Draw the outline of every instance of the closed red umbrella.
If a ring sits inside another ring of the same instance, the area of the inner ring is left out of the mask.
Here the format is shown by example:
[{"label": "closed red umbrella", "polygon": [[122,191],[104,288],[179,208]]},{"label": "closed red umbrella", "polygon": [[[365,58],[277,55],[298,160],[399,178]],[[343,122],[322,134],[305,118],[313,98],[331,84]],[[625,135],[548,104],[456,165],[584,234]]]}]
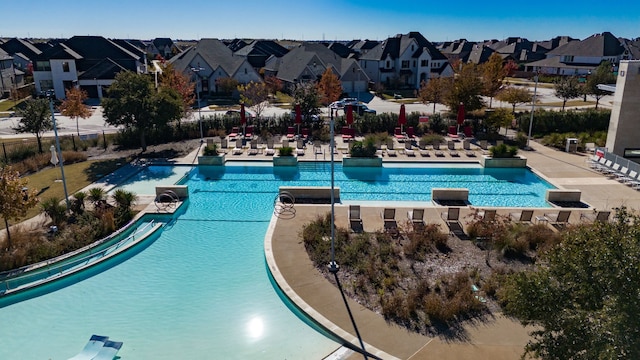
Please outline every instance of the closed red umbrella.
[{"label": "closed red umbrella", "polygon": [[457,130],[459,133],[459,126],[463,124],[465,119],[465,111],[464,104],[461,102],[458,109],[457,118],[457,123],[458,127]]},{"label": "closed red umbrella", "polygon": [[240,112],[240,119],[241,125],[245,125],[247,121],[246,117],[244,104],[242,102]]},{"label": "closed red umbrella", "polygon": [[398,119],[398,122],[401,126],[401,132],[403,132],[403,125],[406,124],[406,114],[405,105],[403,104],[401,104],[400,111]]},{"label": "closed red umbrella", "polygon": [[352,105],[347,105],[346,114],[346,121],[348,125],[351,125],[353,122],[353,109]]}]

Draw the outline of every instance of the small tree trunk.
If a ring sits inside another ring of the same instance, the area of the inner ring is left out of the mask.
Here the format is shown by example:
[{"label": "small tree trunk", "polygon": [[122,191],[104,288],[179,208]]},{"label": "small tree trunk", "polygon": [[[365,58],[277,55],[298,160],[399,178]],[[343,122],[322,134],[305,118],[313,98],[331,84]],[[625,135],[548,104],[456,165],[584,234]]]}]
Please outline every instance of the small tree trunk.
[{"label": "small tree trunk", "polygon": [[564,99],[563,102],[562,111],[566,110],[565,109],[566,104],[567,100],[568,99]]},{"label": "small tree trunk", "polygon": [[75,121],[76,119],[76,123],[77,133],[78,137],[80,137],[79,130],[79,125],[78,118],[76,115]]},{"label": "small tree trunk", "polygon": [[42,146],[41,139],[40,135],[37,133],[35,134],[36,136],[39,152],[40,153],[42,154],[43,152]]},{"label": "small tree trunk", "polygon": [[433,112],[435,115],[436,108],[436,104],[434,101],[433,106]]},{"label": "small tree trunk", "polygon": [[146,152],[147,148],[145,136],[144,131],[143,129],[140,129],[140,140],[142,151],[142,152]]}]

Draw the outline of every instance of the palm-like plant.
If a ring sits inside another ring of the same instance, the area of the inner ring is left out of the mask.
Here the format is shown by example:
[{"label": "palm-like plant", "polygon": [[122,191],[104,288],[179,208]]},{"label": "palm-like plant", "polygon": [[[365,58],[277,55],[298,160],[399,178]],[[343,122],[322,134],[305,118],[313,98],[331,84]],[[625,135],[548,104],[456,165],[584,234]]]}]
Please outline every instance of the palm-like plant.
[{"label": "palm-like plant", "polygon": [[121,189],[117,189],[112,195],[113,199],[117,204],[118,207],[129,209],[134,205],[137,199],[137,195],[135,193]]},{"label": "palm-like plant", "polygon": [[42,202],[41,206],[44,213],[50,218],[52,222],[55,226],[59,226],[65,221],[66,217],[66,207],[62,204],[60,199],[56,197],[52,197]]},{"label": "palm-like plant", "polygon": [[84,202],[87,197],[87,193],[81,191],[79,192],[78,192],[73,195],[74,199],[71,202],[71,209],[74,213],[78,214],[82,214],[84,211]]},{"label": "palm-like plant", "polygon": [[87,197],[89,201],[90,201],[95,204],[105,199],[106,195],[104,189],[96,187],[90,189]]}]

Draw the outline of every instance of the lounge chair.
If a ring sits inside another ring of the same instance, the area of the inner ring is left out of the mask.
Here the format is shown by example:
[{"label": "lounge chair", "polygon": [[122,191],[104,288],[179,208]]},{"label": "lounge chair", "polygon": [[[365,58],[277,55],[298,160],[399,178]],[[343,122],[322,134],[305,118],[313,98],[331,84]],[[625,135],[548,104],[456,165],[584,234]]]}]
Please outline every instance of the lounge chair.
[{"label": "lounge chair", "polygon": [[450,234],[454,236],[461,237],[465,236],[463,228],[459,221],[459,217],[460,209],[459,207],[451,207],[445,212],[441,213],[441,216],[446,223],[449,229]]},{"label": "lounge chair", "polygon": [[409,156],[415,157],[415,152],[413,149],[411,141],[406,141],[405,144],[405,153],[408,157]]},{"label": "lounge chair", "polygon": [[543,214],[543,217],[552,225],[560,227],[564,227],[568,223],[571,212],[570,210],[564,210],[557,213],[556,213]]},{"label": "lounge chair", "polygon": [[231,133],[228,136],[229,140],[236,140],[240,132],[239,129],[239,127],[232,127]]},{"label": "lounge chair", "polygon": [[596,213],[583,213],[580,215],[580,219],[589,222],[608,222],[610,217],[611,211],[599,211]]},{"label": "lounge chair", "polygon": [[253,126],[246,126],[244,138],[248,140],[252,140],[253,136]]},{"label": "lounge chair", "polygon": [[358,233],[363,232],[363,225],[360,212],[360,206],[358,205],[350,205],[349,208],[349,217],[350,227],[352,231]]},{"label": "lounge chair", "polygon": [[405,141],[406,137],[405,136],[402,132],[401,127],[396,127],[394,131],[394,138],[400,142],[401,142]]},{"label": "lounge chair", "polygon": [[475,152],[471,150],[470,141],[469,139],[465,139],[463,142],[463,148],[465,151],[466,156],[471,157],[475,157]]},{"label": "lounge chair", "polygon": [[232,155],[240,155],[242,154],[244,150],[243,151],[242,139],[238,138],[237,137],[236,142],[234,147],[232,150]]},{"label": "lounge chair", "polygon": [[269,138],[267,141],[267,145],[265,150],[263,154],[271,156],[275,155],[274,141],[273,138]]},{"label": "lounge chair", "polygon": [[628,178],[624,183],[630,186],[634,187],[640,185],[640,173],[635,172],[637,171],[632,171],[629,176],[629,180]]},{"label": "lounge chair", "polygon": [[438,157],[444,157],[444,155],[443,151],[440,150],[440,143],[437,141],[436,140],[433,144],[434,151],[434,155]]},{"label": "lounge chair", "polygon": [[420,155],[423,157],[428,157],[429,155],[429,149],[428,151],[426,142],[424,139],[420,139],[418,143]]},{"label": "lounge chair", "polygon": [[387,142],[387,149],[386,151],[388,156],[397,156],[397,153],[395,149],[394,148],[394,143],[393,139],[389,139]]},{"label": "lounge chair", "polygon": [[620,182],[624,182],[624,181],[628,176],[629,169],[626,167],[622,167],[622,168],[619,172],[615,174],[616,180]]},{"label": "lounge chair", "polygon": [[485,210],[482,210],[478,212],[478,216],[484,221],[491,221],[495,220],[496,214],[496,210],[494,209],[489,209]]},{"label": "lounge chair", "polygon": [[287,139],[293,139],[295,136],[295,127],[291,126],[289,126],[287,130],[287,134],[286,135]]},{"label": "lounge chair", "polygon": [[313,148],[314,150],[314,155],[323,155],[323,152],[320,144],[314,144]]},{"label": "lounge chair", "polygon": [[510,220],[519,222],[523,223],[527,222],[531,222],[533,214],[533,210],[522,210],[522,211],[518,213],[519,212],[510,213],[509,216]]},{"label": "lounge chair", "polygon": [[255,140],[251,140],[250,145],[249,152],[248,150],[248,155],[257,155],[258,153],[258,151],[257,140],[253,139]]},{"label": "lounge chair", "polygon": [[309,129],[307,128],[302,128],[301,131],[301,135],[304,140],[307,140],[309,136]]},{"label": "lounge chair", "polygon": [[414,228],[415,231],[424,227],[424,209],[414,209],[408,211],[407,216],[409,220],[412,224]]},{"label": "lounge chair", "polygon": [[300,138],[300,139],[297,140],[296,147],[296,155],[299,156],[304,156],[305,152],[304,147],[304,140]]},{"label": "lounge chair", "polygon": [[458,134],[456,126],[449,126],[448,131],[447,137],[454,139],[458,139]]},{"label": "lounge chair", "polygon": [[85,346],[82,351],[73,357],[68,360],[90,360],[94,358],[101,350],[104,346],[109,337],[106,336],[92,335],[89,341]]},{"label": "lounge chair", "polygon": [[415,138],[414,127],[410,126],[407,128],[406,135],[406,136],[409,140],[413,140]]},{"label": "lounge chair", "polygon": [[122,342],[115,342],[107,340],[102,349],[98,353],[92,360],[113,360],[121,348],[123,344]]},{"label": "lounge chair", "polygon": [[220,152],[226,154],[228,151],[228,142],[226,138],[224,138],[220,140]]},{"label": "lounge chair", "polygon": [[392,233],[396,236],[398,231],[397,227],[397,223],[395,218],[395,214],[396,210],[393,208],[385,208],[383,211],[382,215],[384,222],[384,231]]}]

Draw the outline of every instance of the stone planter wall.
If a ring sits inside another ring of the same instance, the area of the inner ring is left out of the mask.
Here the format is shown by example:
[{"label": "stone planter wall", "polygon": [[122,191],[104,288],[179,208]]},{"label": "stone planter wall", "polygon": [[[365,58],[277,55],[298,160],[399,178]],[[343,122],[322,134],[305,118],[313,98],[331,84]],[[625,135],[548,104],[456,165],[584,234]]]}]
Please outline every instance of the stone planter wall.
[{"label": "stone planter wall", "polygon": [[344,167],[382,167],[382,158],[378,157],[372,158],[358,157],[352,158],[354,157],[344,157],[342,161]]},{"label": "stone planter wall", "polygon": [[527,159],[523,157],[519,156],[512,158],[495,158],[488,156],[484,156],[480,158],[481,165],[486,168],[497,168],[520,167],[526,167],[527,163]]},{"label": "stone planter wall", "polygon": [[297,158],[293,156],[277,156],[273,157],[273,165],[276,166],[297,166],[298,162]]},{"label": "stone planter wall", "polygon": [[221,155],[213,156],[198,156],[198,164],[201,165],[211,165],[220,166],[224,165],[226,160],[225,158],[225,154],[219,154]]}]

